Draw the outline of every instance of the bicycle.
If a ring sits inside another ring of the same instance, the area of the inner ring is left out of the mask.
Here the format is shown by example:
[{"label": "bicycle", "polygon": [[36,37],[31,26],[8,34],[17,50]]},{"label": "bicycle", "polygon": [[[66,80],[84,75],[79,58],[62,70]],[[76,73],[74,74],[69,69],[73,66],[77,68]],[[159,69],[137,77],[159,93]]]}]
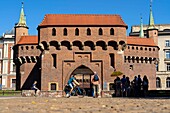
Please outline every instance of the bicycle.
[{"label": "bicycle", "polygon": [[72,96],[77,96],[81,98],[84,97],[86,95],[86,92],[84,88],[80,88],[79,86],[76,86],[73,88],[73,91],[71,92],[71,94],[68,93],[70,92],[71,89],[70,86],[67,85],[65,86],[64,91],[65,91],[66,95],[69,94],[69,96],[66,96],[68,98],[70,97],[70,95]]}]

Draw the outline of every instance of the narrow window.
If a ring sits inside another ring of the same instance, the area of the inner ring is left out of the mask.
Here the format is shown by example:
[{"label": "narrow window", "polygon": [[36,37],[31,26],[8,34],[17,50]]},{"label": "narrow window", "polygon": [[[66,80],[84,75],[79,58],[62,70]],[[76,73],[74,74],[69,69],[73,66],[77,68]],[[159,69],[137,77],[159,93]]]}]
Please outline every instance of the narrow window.
[{"label": "narrow window", "polygon": [[167,71],[170,71],[170,63],[167,63]]},{"label": "narrow window", "polygon": [[30,49],[28,48],[30,47],[26,46],[26,50]]},{"label": "narrow window", "polygon": [[54,27],[52,30],[52,36],[56,36],[56,29]]},{"label": "narrow window", "polygon": [[67,29],[65,27],[63,32],[65,33],[62,35],[67,36]]},{"label": "narrow window", "polygon": [[78,36],[79,36],[79,29],[77,27],[75,30],[75,35]]},{"label": "narrow window", "polygon": [[53,60],[53,67],[57,68],[57,58],[56,54],[52,54]]},{"label": "narrow window", "polygon": [[110,30],[110,35],[114,35],[114,29],[112,27]]},{"label": "narrow window", "polygon": [[166,53],[166,59],[170,59],[170,51],[166,51],[165,55]]},{"label": "narrow window", "polygon": [[161,81],[159,77],[157,77],[156,80],[156,88],[161,88]]},{"label": "narrow window", "polygon": [[170,88],[170,78],[169,76],[166,80],[166,84],[167,88]]},{"label": "narrow window", "polygon": [[13,64],[13,72],[16,72],[16,66],[17,65]]},{"label": "narrow window", "polygon": [[91,35],[91,31],[89,27],[87,30],[87,35]]},{"label": "narrow window", "polygon": [[110,67],[111,65],[114,69],[115,65],[115,61],[114,54],[110,54]]},{"label": "narrow window", "polygon": [[16,79],[12,79],[12,88],[15,88],[16,86]]},{"label": "narrow window", "polygon": [[56,87],[56,83],[51,83],[51,87],[50,85],[51,89],[52,90],[56,90],[57,88]]},{"label": "narrow window", "polygon": [[157,63],[156,66],[156,71],[158,71],[159,67]]},{"label": "narrow window", "polygon": [[99,30],[99,35],[103,35],[103,31],[100,27]]},{"label": "narrow window", "polygon": [[170,47],[170,40],[165,40],[165,47]]}]

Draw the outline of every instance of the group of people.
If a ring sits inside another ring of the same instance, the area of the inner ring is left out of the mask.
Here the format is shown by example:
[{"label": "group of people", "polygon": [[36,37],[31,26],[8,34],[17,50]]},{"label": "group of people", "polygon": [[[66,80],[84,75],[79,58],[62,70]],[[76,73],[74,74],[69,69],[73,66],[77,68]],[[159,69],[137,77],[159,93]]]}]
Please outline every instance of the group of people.
[{"label": "group of people", "polygon": [[[149,83],[148,79],[146,75],[142,79],[140,75],[134,77],[134,78],[131,82],[128,76],[127,78],[124,74],[123,76],[120,80],[120,77],[117,77],[114,81],[115,96],[128,96],[128,97],[132,96],[136,97],[147,96],[148,89],[149,85]],[[91,81],[93,89],[92,91],[92,95],[95,99],[96,98],[101,96],[100,91],[100,80],[98,75],[95,71],[94,73],[95,74],[91,76]],[[70,87],[70,91],[66,93],[66,97],[70,97],[73,90],[75,86],[80,85],[78,81],[77,83],[76,76],[74,75],[72,75],[68,81],[66,85]],[[35,95],[39,95],[40,94],[40,90],[36,87],[37,81],[34,81],[34,82],[31,89],[34,90],[35,90]]]},{"label": "group of people", "polygon": [[118,77],[114,80],[115,88],[114,86],[115,92],[115,96],[128,96],[128,97],[132,96],[136,97],[147,96],[148,89],[149,85],[149,83],[148,79],[146,75],[143,78],[143,80],[140,75],[134,77],[134,78],[131,82],[128,76],[127,78],[124,74],[123,76],[120,80],[120,77]]}]

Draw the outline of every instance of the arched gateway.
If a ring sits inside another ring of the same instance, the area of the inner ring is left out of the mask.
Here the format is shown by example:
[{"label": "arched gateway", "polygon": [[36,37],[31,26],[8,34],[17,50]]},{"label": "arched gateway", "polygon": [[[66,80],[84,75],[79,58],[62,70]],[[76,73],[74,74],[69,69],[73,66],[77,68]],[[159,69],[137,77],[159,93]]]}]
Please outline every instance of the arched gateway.
[{"label": "arched gateway", "polygon": [[86,90],[86,94],[89,96],[93,95],[92,94],[92,90],[91,77],[94,73],[91,69],[83,65],[80,66],[74,70],[70,76],[73,75],[75,75],[77,80],[80,84],[80,87],[84,88]]}]

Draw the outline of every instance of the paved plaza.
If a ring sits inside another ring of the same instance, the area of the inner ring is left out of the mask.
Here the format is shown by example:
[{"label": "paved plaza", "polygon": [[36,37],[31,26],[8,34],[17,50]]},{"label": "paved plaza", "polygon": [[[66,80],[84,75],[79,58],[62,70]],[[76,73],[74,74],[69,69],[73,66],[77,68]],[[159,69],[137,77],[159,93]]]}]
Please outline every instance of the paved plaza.
[{"label": "paved plaza", "polygon": [[0,97],[0,112],[3,113],[126,113],[146,113],[144,112],[151,113],[169,113],[170,111],[170,99],[168,98],[93,98],[89,97],[79,98],[75,97],[67,98],[61,98],[41,97]]}]

